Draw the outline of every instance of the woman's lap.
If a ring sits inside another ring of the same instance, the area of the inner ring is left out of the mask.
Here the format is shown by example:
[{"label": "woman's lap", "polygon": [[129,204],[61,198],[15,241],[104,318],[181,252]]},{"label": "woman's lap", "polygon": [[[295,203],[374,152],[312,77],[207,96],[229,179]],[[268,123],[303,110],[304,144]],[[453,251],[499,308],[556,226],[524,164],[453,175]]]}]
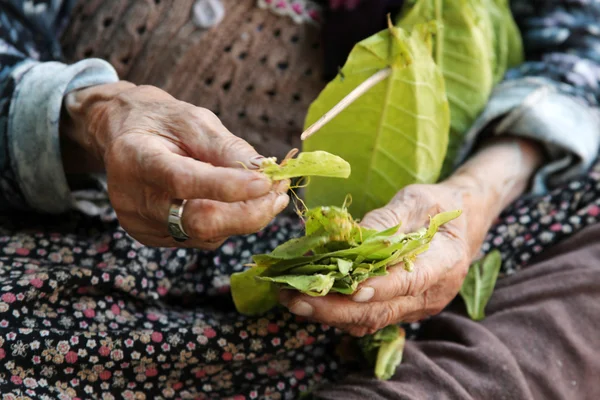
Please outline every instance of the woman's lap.
[{"label": "woman's lap", "polygon": [[[82,398],[89,397],[90,389],[97,395],[122,392],[131,397],[140,391],[155,398],[212,396],[218,398],[236,394],[261,397],[270,393],[291,397],[321,382],[329,381],[339,374],[339,366],[332,348],[340,336],[326,327],[301,321],[279,310],[262,318],[245,318],[235,313],[228,293],[229,275],[249,260],[252,254],[268,251],[301,231],[301,224],[284,218],[260,234],[228,241],[218,253],[202,253],[191,250],[152,249],[143,247],[124,234],[111,215],[103,219],[73,214],[66,224],[36,217],[11,226],[12,216],[1,222],[0,296],[0,393],[32,391],[38,398],[44,393],[55,399],[57,391]],[[351,384],[341,383],[320,393],[350,397],[353,390],[374,390],[369,396],[384,388],[417,397],[443,389],[452,398],[478,390],[507,392],[511,383],[518,398],[534,381],[543,387],[562,384],[557,390],[582,390],[582,379],[570,377],[572,358],[581,355],[559,352],[567,344],[577,350],[593,325],[592,313],[600,310],[581,306],[599,293],[597,269],[574,262],[591,254],[598,260],[600,251],[597,244],[569,255],[556,255],[553,261],[536,265],[501,281],[490,305],[489,318],[479,325],[450,310],[424,324],[418,342],[409,341],[397,380],[384,384],[360,377]],[[594,227],[549,252],[594,235],[600,236]],[[562,377],[543,371],[560,362]],[[542,329],[554,323],[553,332]],[[540,345],[545,350],[526,351]],[[36,222],[40,229],[30,229]]]},{"label": "woman's lap", "polygon": [[497,287],[487,308],[487,318],[480,323],[471,321],[464,315],[463,306],[458,300],[444,312],[422,324],[418,340],[407,342],[404,359],[394,378],[387,382],[379,382],[359,374],[350,376],[338,383],[317,391],[320,399],[423,399],[430,398],[549,399],[554,398],[569,399],[600,398],[600,369],[598,319],[600,312],[600,225],[594,225],[556,246],[543,259],[518,273],[499,281]]}]

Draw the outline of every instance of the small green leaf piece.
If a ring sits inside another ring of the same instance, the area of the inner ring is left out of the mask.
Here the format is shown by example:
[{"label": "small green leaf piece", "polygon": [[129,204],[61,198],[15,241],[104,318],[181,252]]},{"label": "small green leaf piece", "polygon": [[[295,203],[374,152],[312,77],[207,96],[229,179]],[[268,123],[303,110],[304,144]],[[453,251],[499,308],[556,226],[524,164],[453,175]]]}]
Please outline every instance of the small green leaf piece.
[{"label": "small green leaf piece", "polygon": [[395,325],[390,325],[375,333],[359,339],[358,342],[363,354],[367,360],[374,368],[375,376],[381,380],[388,380],[395,374],[396,368],[401,364],[405,342],[405,331],[401,328]]},{"label": "small green leaf piece", "polygon": [[492,251],[481,260],[474,262],[471,266],[459,292],[465,303],[467,308],[467,312],[471,319],[477,321],[482,320],[485,316],[484,309],[492,295],[501,266],[501,254],[497,251]]},{"label": "small green leaf piece", "polygon": [[295,289],[305,294],[312,296],[323,296],[328,293],[334,283],[335,279],[333,276],[329,275],[316,274],[314,275],[285,275],[273,277],[259,277],[259,279],[276,283],[287,285],[287,287]]},{"label": "small green leaf piece", "polygon": [[317,176],[333,178],[349,178],[351,171],[350,164],[340,157],[324,151],[315,151],[313,152],[302,152],[295,158],[287,159],[280,165],[270,158],[265,159],[261,167],[261,171],[272,179],[277,181],[292,178]]}]

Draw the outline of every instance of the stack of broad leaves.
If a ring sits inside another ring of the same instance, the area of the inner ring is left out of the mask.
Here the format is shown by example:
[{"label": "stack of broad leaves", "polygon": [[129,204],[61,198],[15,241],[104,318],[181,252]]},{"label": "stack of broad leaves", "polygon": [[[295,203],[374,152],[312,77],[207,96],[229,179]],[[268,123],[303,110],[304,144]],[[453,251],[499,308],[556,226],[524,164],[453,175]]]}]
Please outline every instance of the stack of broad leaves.
[{"label": "stack of broad leaves", "polygon": [[440,176],[448,175],[454,166],[466,132],[486,105],[494,85],[503,77],[507,68],[515,66],[524,59],[521,38],[506,0],[410,0],[396,21],[397,27],[392,27],[358,43],[352,51],[338,77],[331,81],[311,106],[304,125],[310,126],[358,86],[385,67],[391,70],[390,76],[370,89],[305,142],[304,149],[334,151],[350,163],[354,171],[353,176],[341,185],[326,179],[315,179],[307,189],[305,198],[309,207],[331,204],[340,204],[349,192],[353,198],[351,213],[359,218],[372,209],[385,205],[399,189],[414,183],[435,183]]},{"label": "stack of broad leaves", "polygon": [[328,179],[313,179],[304,196],[309,208],[321,205],[341,204],[349,192],[353,200],[350,210],[355,217],[362,217],[368,211],[385,205],[399,189],[416,182],[433,183],[438,179],[448,144],[449,110],[443,77],[431,55],[432,40],[435,29],[435,25],[425,24],[408,33],[403,29],[393,26],[359,43],[353,50],[339,76],[327,85],[310,108],[306,120],[306,126],[310,126],[359,85],[382,69],[391,68],[391,75],[365,93],[304,143],[304,151],[323,150],[334,152],[352,164],[353,173],[349,180],[337,185]]},{"label": "stack of broad leaves", "polygon": [[345,208],[331,207],[319,207],[306,212],[306,236],[291,240],[279,246],[269,254],[254,255],[252,268],[244,272],[233,274],[231,278],[231,290],[234,302],[239,312],[249,315],[262,314],[277,305],[277,289],[292,289],[311,296],[324,296],[331,292],[349,295],[353,294],[361,282],[372,277],[387,274],[387,267],[401,263],[410,271],[417,255],[427,250],[430,242],[440,226],[458,217],[461,212],[456,211],[441,213],[431,218],[428,228],[424,228],[412,233],[398,234],[399,225],[383,231],[377,231],[360,227]]},{"label": "stack of broad leaves", "polygon": [[433,42],[434,50],[434,60],[443,73],[450,106],[451,124],[449,146],[443,170],[444,175],[450,173],[453,167],[465,133],[485,106],[495,84],[501,80],[508,68],[518,65],[523,59],[523,51],[521,37],[509,7],[508,0],[411,0],[396,23],[409,30],[424,22],[436,21],[438,29]]}]

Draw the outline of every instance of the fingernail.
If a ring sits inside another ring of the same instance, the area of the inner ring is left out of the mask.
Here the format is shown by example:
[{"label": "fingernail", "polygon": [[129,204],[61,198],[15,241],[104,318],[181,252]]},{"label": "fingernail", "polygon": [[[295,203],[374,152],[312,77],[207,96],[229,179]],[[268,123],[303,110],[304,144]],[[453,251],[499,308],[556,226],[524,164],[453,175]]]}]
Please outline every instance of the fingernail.
[{"label": "fingernail", "polygon": [[274,209],[274,213],[277,214],[281,212],[288,205],[289,201],[289,197],[285,194],[280,194],[275,201],[273,208]]},{"label": "fingernail", "polygon": [[288,310],[292,313],[296,315],[304,317],[308,317],[312,315],[314,310],[312,306],[306,302],[302,301],[300,301],[296,303]]},{"label": "fingernail", "polygon": [[272,182],[267,179],[255,179],[248,184],[247,188],[248,192],[248,196],[252,198],[263,196],[269,192],[272,186]]},{"label": "fingernail", "polygon": [[358,302],[366,302],[372,299],[375,293],[375,292],[374,288],[370,287],[363,287],[352,297],[353,301]]},{"label": "fingernail", "polygon": [[263,160],[265,160],[265,157],[260,155],[254,157],[249,160],[250,165],[257,168],[260,168],[262,165]]}]

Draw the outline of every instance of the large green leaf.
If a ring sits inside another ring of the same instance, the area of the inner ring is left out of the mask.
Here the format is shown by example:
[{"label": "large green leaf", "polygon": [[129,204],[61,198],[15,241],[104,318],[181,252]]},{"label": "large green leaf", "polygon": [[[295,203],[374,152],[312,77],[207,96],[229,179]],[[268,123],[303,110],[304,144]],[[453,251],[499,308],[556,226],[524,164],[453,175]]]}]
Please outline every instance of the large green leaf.
[{"label": "large green leaf", "polygon": [[385,205],[398,190],[412,183],[434,183],[438,178],[448,144],[449,112],[442,75],[432,59],[430,46],[431,34],[429,26],[421,26],[410,34],[400,28],[392,27],[361,42],[355,46],[339,76],[330,82],[311,106],[306,121],[306,126],[311,125],[354,89],[375,73],[390,66],[392,75],[372,88],[305,142],[304,150],[323,150],[333,152],[348,161],[352,167],[352,176],[341,185],[326,178],[315,178],[307,188],[305,197],[308,207],[322,205],[341,204],[350,192],[353,200],[350,210],[355,217],[362,217],[367,211]]},{"label": "large green leaf", "polygon": [[506,30],[508,53],[506,62],[507,64],[507,69],[515,67],[524,62],[524,53],[522,37],[519,29],[515,21],[510,7],[509,0],[495,0],[504,15],[504,26]]},{"label": "large green leaf", "polygon": [[499,251],[492,251],[482,260],[475,262],[471,266],[460,290],[460,294],[466,305],[469,316],[474,320],[482,320],[485,316],[484,310],[493,292],[501,266],[501,257]]},{"label": "large green leaf", "polygon": [[493,47],[493,29],[490,16],[487,12],[482,0],[415,0],[408,3],[398,22],[399,26],[409,29],[429,21],[438,21],[438,32],[434,40],[434,59],[443,72],[450,108],[451,121],[450,138],[444,169],[444,175],[451,171],[465,134],[486,104],[493,87],[496,56]]},{"label": "large green leaf", "polygon": [[523,49],[521,36],[515,22],[507,0],[485,0],[483,5],[488,12],[492,22],[494,37],[495,61],[494,78],[496,83],[502,79],[507,69],[514,67],[523,62]]}]

